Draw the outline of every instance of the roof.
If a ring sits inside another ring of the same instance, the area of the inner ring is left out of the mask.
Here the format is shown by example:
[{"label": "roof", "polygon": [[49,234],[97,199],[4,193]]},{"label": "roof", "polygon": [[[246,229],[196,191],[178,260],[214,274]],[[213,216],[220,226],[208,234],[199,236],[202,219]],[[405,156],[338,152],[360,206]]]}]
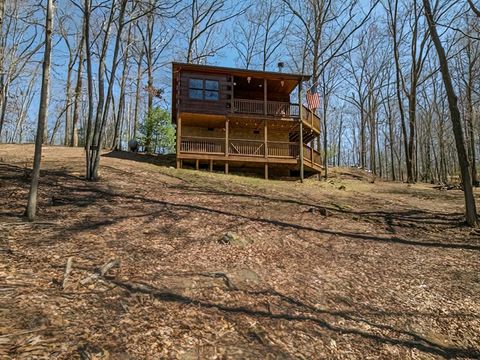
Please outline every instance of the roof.
[{"label": "roof", "polygon": [[177,69],[198,71],[214,73],[222,73],[234,75],[239,76],[265,77],[269,78],[282,79],[295,79],[299,80],[308,81],[311,77],[310,75],[289,73],[276,72],[255,70],[245,69],[226,67],[206,65],[190,64],[185,63],[173,62],[172,64],[173,70]]}]

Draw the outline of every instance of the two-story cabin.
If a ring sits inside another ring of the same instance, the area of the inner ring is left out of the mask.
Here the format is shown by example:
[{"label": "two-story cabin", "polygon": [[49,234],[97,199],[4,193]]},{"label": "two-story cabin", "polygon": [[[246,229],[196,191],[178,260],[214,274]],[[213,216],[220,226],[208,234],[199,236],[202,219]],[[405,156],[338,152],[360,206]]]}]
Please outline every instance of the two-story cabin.
[{"label": "two-story cabin", "polygon": [[[309,76],[304,75],[258,71],[180,63],[173,63],[172,117],[177,129],[176,145],[177,167],[181,168],[187,161],[197,168],[207,165],[211,171],[214,165],[224,167],[226,174],[231,167],[249,170],[262,170],[267,178],[269,172],[281,176],[297,174],[303,179],[304,172],[317,173],[321,171],[321,155],[308,144],[320,135],[320,118],[302,104],[302,82],[308,80]],[[297,89],[296,99],[292,99],[292,92]]]}]

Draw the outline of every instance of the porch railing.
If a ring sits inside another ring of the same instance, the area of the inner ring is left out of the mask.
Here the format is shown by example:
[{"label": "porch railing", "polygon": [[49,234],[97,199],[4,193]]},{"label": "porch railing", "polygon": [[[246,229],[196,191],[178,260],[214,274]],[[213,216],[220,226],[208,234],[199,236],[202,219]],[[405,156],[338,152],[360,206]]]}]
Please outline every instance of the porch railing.
[{"label": "porch railing", "polygon": [[268,142],[268,156],[273,157],[290,157],[297,158],[299,155],[299,144],[295,142]]},{"label": "porch railing", "polygon": [[312,148],[306,145],[304,145],[304,153],[303,155],[305,160],[310,162],[314,164],[321,165],[321,155],[319,152]]},{"label": "porch railing", "polygon": [[[181,142],[181,147],[180,151],[184,153],[195,153],[208,154],[225,155],[225,138],[199,137],[182,137]],[[236,139],[229,139],[228,144],[228,150],[229,156],[265,157],[265,142],[262,140]],[[267,156],[281,158],[298,158],[299,154],[299,146],[298,142],[267,141]],[[305,161],[321,165],[321,153],[304,144],[304,157]]]},{"label": "porch railing", "polygon": [[229,155],[255,156],[265,156],[265,149],[264,145],[265,145],[263,141],[242,139],[231,139],[229,142]]},{"label": "porch railing", "polygon": [[[271,101],[267,101],[267,116],[286,117],[298,117],[299,113],[299,108],[298,104],[293,104],[286,102]],[[233,112],[236,113],[246,114],[261,115],[265,115],[265,105],[264,101],[260,100],[240,99],[234,99],[234,104]]]},{"label": "porch railing", "polygon": [[[266,107],[267,115],[268,116],[288,118],[299,118],[299,104],[295,104],[287,102],[267,101]],[[233,112],[240,114],[265,115],[265,103],[261,100],[239,99],[234,99],[233,104]],[[302,118],[305,123],[315,130],[320,131],[320,118],[306,107],[302,105],[303,109]]]},{"label": "porch railing", "polygon": [[225,138],[201,137],[181,137],[181,152],[202,153],[208,153],[221,154],[225,153]]},{"label": "porch railing", "polygon": [[309,109],[306,107],[302,105],[303,106],[302,119],[304,123],[306,123],[312,128],[320,132],[320,118]]}]

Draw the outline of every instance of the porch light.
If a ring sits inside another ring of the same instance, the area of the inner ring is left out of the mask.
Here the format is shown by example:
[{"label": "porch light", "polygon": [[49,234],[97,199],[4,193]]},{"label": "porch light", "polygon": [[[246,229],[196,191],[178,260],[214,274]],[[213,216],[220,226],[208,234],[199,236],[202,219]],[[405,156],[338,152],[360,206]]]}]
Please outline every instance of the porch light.
[{"label": "porch light", "polygon": [[249,85],[251,81],[251,79],[250,75],[248,78],[247,76],[247,81]]},{"label": "porch light", "polygon": [[284,80],[281,80],[281,87],[284,87]]}]

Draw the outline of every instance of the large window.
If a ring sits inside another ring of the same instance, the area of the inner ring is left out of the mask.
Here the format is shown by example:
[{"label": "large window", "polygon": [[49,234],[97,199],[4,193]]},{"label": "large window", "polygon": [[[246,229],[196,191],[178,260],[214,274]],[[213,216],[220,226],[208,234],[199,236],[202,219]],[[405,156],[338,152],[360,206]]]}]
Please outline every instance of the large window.
[{"label": "large window", "polygon": [[189,79],[189,96],[191,99],[202,100],[208,100],[215,101],[219,100],[219,81],[215,80],[191,79]]}]

